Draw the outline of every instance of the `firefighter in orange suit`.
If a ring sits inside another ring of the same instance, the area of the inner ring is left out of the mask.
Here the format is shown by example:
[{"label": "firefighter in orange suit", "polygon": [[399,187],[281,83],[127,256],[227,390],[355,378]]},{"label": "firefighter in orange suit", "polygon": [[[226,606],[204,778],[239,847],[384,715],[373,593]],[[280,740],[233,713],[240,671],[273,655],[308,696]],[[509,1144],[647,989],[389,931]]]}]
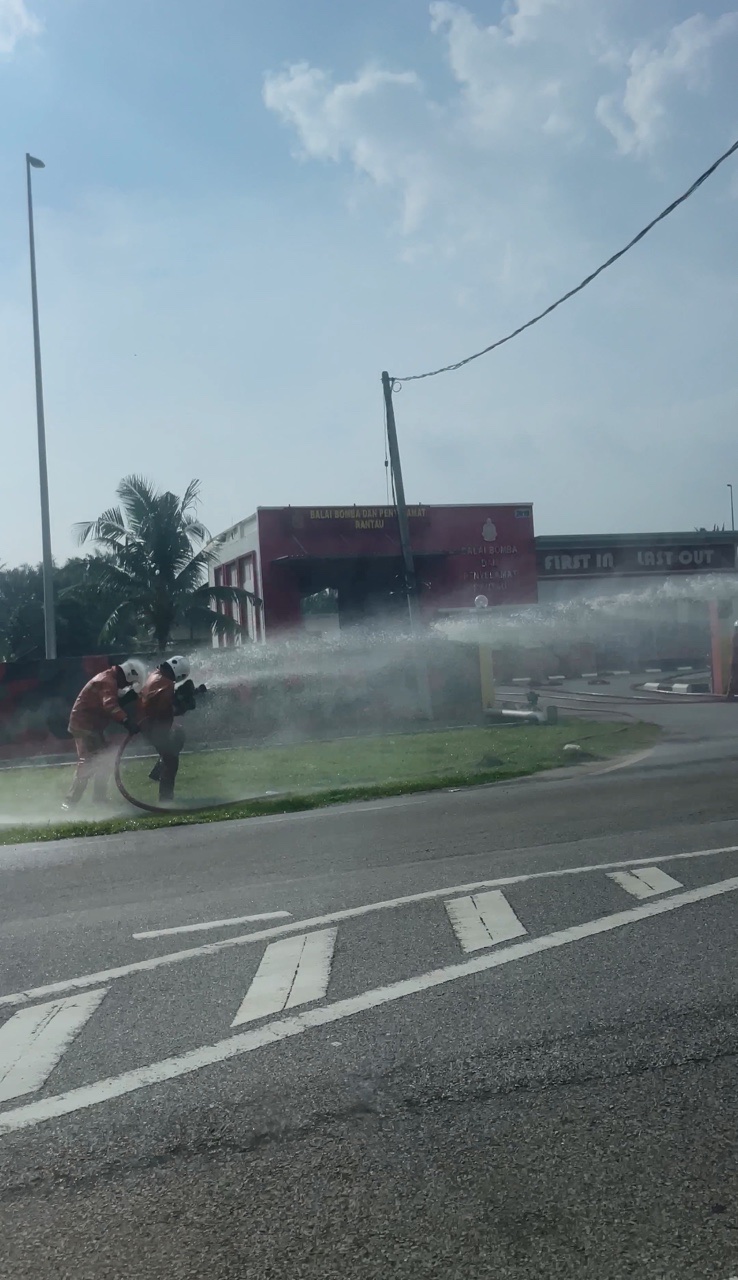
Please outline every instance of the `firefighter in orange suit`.
[{"label": "firefighter in orange suit", "polygon": [[165,802],[173,800],[175,782],[179,766],[179,760],[185,739],[184,729],[174,725],[174,718],[194,709],[196,690],[191,679],[189,661],[181,655],[173,655],[157,667],[149,676],[141,690],[137,707],[137,718],[143,736],[159,753],[159,760],[149,776],[159,783],[159,800]]},{"label": "firefighter in orange suit", "polygon": [[131,732],[137,732],[136,726],[121,704],[121,698],[130,703],[131,697],[142,685],[146,674],[144,665],[139,660],[128,660],[121,664],[112,666],[92,678],[81,690],[72,708],[68,728],[74,739],[78,760],[73,782],[62,807],[65,812],[78,805],[89,781],[93,777],[93,797],[99,803],[107,799],[108,772],[104,765],[106,747],[105,729],[117,722]]}]

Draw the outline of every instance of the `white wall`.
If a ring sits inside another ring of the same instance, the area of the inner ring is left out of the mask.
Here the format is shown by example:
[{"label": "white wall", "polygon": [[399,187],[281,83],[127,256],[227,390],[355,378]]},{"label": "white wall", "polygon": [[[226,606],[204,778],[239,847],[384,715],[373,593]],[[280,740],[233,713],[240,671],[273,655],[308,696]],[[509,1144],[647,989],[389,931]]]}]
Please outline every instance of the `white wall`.
[{"label": "white wall", "polygon": [[258,557],[258,537],[257,516],[255,514],[245,520],[236,524],[219,536],[224,540],[218,548],[218,557],[216,563],[210,567],[209,578],[212,585],[215,581],[215,568],[219,565],[225,564],[251,552],[256,552]]},{"label": "white wall", "polygon": [[[245,582],[245,587],[259,595],[261,588],[261,567],[259,551],[258,518],[256,514],[232,526],[220,536],[222,540],[217,549],[217,560],[209,568],[209,583],[215,585],[217,569],[225,565],[232,565],[245,556],[254,554],[256,558],[256,567],[257,579],[255,583]],[[254,609],[248,605],[246,621],[249,631],[255,633]],[[213,635],[213,647],[219,647],[218,637]],[[263,626],[261,632],[263,636]]]}]

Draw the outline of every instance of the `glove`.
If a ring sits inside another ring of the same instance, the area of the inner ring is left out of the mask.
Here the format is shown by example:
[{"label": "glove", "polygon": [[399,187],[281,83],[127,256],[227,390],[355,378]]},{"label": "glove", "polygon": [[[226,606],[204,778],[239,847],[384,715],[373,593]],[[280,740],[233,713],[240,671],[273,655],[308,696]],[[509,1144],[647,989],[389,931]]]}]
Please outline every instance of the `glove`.
[{"label": "glove", "polygon": [[139,733],[140,729],[137,723],[128,716],[123,723],[125,728],[129,735],[133,736]]}]

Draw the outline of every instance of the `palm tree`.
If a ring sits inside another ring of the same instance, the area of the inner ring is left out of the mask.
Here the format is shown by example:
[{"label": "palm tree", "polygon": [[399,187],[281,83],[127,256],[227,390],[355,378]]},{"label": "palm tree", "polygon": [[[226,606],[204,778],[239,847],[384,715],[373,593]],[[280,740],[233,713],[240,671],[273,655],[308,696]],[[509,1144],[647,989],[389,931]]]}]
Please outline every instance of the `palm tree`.
[{"label": "palm tree", "polygon": [[182,499],[170,492],[157,492],[151,482],[133,474],[121,480],[116,492],[121,504],[105,511],[98,519],[76,525],[79,544],[97,543],[96,570],[101,587],[113,593],[117,603],[101,631],[101,642],[108,640],[122,624],[136,624],[156,645],[159,652],[164,652],[177,625],[206,626],[217,635],[241,633],[240,625],[214,605],[260,603],[257,597],[239,587],[211,586],[207,580],[209,566],[217,561],[218,540],[213,540],[196,514],[200,481],[191,481]]}]

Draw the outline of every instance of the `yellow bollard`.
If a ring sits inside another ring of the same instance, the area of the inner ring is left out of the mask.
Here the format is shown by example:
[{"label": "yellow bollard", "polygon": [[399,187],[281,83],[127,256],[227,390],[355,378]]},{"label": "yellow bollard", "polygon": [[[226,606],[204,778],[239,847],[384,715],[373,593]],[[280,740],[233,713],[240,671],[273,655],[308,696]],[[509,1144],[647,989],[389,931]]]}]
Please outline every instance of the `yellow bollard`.
[{"label": "yellow bollard", "polygon": [[493,665],[493,651],[489,645],[479,644],[480,682],[482,709],[485,713],[495,707],[495,689]]}]

